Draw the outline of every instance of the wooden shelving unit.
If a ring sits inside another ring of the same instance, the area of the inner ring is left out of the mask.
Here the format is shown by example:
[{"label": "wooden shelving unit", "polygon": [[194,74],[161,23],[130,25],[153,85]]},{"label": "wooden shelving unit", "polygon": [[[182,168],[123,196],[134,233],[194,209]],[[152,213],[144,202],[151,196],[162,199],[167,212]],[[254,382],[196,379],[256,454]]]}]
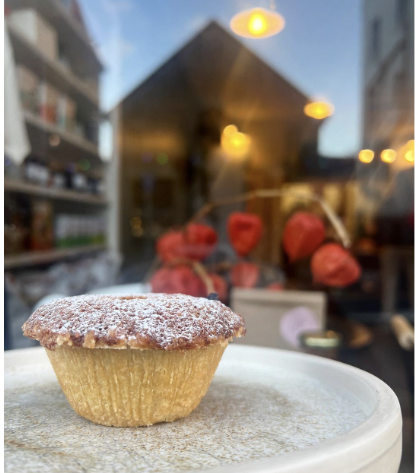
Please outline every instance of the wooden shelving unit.
[{"label": "wooden shelving unit", "polygon": [[56,134],[69,145],[77,148],[81,151],[88,153],[94,156],[95,158],[100,159],[97,145],[85,139],[67,131],[53,124],[47,122],[30,112],[26,111],[23,114],[28,125],[36,128],[39,132],[49,134]]},{"label": "wooden shelving unit", "polygon": [[84,203],[83,204],[104,206],[108,203],[105,198],[101,196],[78,192],[65,189],[60,189],[49,187],[44,187],[31,183],[15,179],[5,178],[4,183],[4,188],[5,192],[18,193],[42,197],[49,198],[49,199],[66,201]]},{"label": "wooden shelving unit", "polygon": [[14,255],[5,256],[4,261],[4,269],[7,270],[44,264],[47,264],[75,257],[83,256],[97,252],[102,251],[106,249],[106,245],[91,245],[87,246],[77,247],[65,249],[56,249],[45,251],[35,251]]},{"label": "wooden shelving unit", "polygon": [[25,65],[33,71],[37,76],[42,78],[63,92],[72,95],[82,109],[87,112],[98,110],[98,98],[96,93],[84,84],[85,83],[69,70],[57,61],[53,61],[34,45],[16,28],[9,24],[7,26],[10,38],[13,48],[16,62]]},{"label": "wooden shelving unit", "polygon": [[34,9],[57,30],[61,41],[67,45],[72,55],[78,58],[81,66],[89,72],[102,72],[103,66],[93,46],[92,41],[88,36],[82,27],[69,13],[61,3],[60,0],[6,0],[4,4],[13,9],[19,9],[30,8]]},{"label": "wooden shelving unit", "polygon": [[[27,38],[23,30],[6,16],[5,23],[12,47],[16,63],[25,67],[41,80],[55,88],[59,93],[69,97],[76,105],[81,118],[86,121],[100,116],[98,93],[96,85],[103,66],[83,25],[64,5],[60,0],[4,0],[11,16],[15,10],[32,9],[54,28],[57,34],[60,49],[66,59],[65,63],[57,59],[51,59],[38,45]],[[105,169],[99,154],[98,145],[77,134],[52,123],[47,122],[35,113],[23,111],[30,142],[32,155],[64,168],[68,163],[78,164],[82,161],[90,166],[88,171],[99,176],[103,176]],[[45,187],[24,181],[5,177],[4,189],[6,193],[27,195],[30,199],[43,198],[53,201],[54,211],[58,209],[77,215],[85,215],[100,216],[107,211],[107,200],[105,196],[82,193],[70,190]],[[5,269],[10,270],[48,264],[67,259],[81,257],[107,249],[107,245],[93,245],[38,252],[31,251],[5,257]],[[58,136],[51,139],[52,134]]]}]

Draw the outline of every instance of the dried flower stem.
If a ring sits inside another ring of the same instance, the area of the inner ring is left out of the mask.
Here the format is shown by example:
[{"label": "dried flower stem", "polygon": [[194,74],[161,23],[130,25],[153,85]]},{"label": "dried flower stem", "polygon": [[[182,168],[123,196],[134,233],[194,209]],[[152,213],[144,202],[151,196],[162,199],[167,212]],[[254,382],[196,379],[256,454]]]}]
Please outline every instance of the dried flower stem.
[{"label": "dried flower stem", "polygon": [[216,291],[215,290],[214,285],[212,280],[209,276],[207,271],[203,265],[201,263],[194,261],[193,264],[193,268],[195,272],[201,279],[205,285],[206,286],[207,294],[209,294]]}]

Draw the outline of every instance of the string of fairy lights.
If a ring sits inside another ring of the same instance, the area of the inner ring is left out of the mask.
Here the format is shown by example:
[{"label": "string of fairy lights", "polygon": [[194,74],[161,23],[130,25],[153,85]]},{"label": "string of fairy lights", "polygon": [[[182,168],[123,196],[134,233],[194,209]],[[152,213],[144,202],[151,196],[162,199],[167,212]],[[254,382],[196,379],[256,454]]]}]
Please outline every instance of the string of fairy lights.
[{"label": "string of fairy lights", "polygon": [[[407,163],[414,164],[414,140],[410,140],[396,152],[394,149],[383,149],[380,153],[380,160],[385,163],[390,164],[395,162],[395,160],[404,159]],[[370,164],[375,160],[377,153],[370,149],[363,149],[359,152],[358,157],[359,161],[365,164]]]}]

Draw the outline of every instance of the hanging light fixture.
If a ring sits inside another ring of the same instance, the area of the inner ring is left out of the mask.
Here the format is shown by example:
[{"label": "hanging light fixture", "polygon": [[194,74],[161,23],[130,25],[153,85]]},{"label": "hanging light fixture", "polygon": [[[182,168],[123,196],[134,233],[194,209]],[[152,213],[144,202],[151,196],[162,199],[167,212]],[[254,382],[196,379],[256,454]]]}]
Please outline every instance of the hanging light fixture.
[{"label": "hanging light fixture", "polygon": [[243,37],[260,39],[275,35],[279,33],[284,28],[285,24],[284,18],[279,13],[261,8],[255,8],[253,9],[243,11],[235,15],[230,22],[230,26],[233,32],[238,35]]},{"label": "hanging light fixture", "polygon": [[315,119],[320,120],[324,119],[330,116],[334,113],[334,109],[333,105],[326,102],[318,101],[314,101],[316,102],[311,102],[305,105],[304,110],[305,115]]}]

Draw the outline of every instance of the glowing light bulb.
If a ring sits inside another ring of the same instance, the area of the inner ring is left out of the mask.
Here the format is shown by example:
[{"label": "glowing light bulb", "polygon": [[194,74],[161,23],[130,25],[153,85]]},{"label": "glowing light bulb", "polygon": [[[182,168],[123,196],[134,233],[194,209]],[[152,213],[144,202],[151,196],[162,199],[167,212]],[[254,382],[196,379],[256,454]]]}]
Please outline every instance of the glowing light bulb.
[{"label": "glowing light bulb", "polygon": [[238,131],[234,125],[230,125],[224,129],[222,136],[221,143],[223,150],[229,154],[229,155],[237,157],[244,156],[249,152],[251,142],[251,138],[246,134]]},{"label": "glowing light bulb", "polygon": [[230,141],[233,147],[234,146],[236,148],[241,148],[246,145],[247,139],[245,134],[240,132],[235,132],[231,137]]},{"label": "glowing light bulb", "polygon": [[275,12],[261,8],[255,8],[238,13],[231,19],[230,24],[232,31],[238,35],[245,37],[258,39],[272,36],[280,32],[285,27],[285,22],[282,16]]},{"label": "glowing light bulb", "polygon": [[414,161],[414,151],[412,150],[407,150],[404,156],[407,161],[413,163]]},{"label": "glowing light bulb", "polygon": [[358,157],[360,161],[367,164],[372,162],[374,158],[374,153],[373,151],[368,149],[365,149],[360,151]]},{"label": "glowing light bulb", "polygon": [[223,131],[223,134],[226,136],[231,136],[236,133],[238,132],[238,128],[234,125],[231,124],[231,125],[226,126]]},{"label": "glowing light bulb", "polygon": [[248,24],[248,28],[251,33],[255,35],[260,35],[264,33],[267,28],[267,24],[266,20],[261,14],[257,13],[258,14],[253,14],[250,19]]},{"label": "glowing light bulb", "polygon": [[332,115],[334,111],[334,107],[330,104],[325,102],[321,102],[312,102],[304,106],[304,113],[308,116],[320,120]]},{"label": "glowing light bulb", "polygon": [[392,163],[395,161],[397,154],[395,150],[391,149],[386,149],[381,152],[381,160],[386,163]]},{"label": "glowing light bulb", "polygon": [[415,148],[414,144],[414,140],[409,140],[406,145],[405,147],[406,149],[404,155],[405,160],[411,163],[414,163],[414,148]]},{"label": "glowing light bulb", "polygon": [[408,163],[412,163],[415,162],[415,140],[409,140],[407,144],[406,142],[404,157]]}]

